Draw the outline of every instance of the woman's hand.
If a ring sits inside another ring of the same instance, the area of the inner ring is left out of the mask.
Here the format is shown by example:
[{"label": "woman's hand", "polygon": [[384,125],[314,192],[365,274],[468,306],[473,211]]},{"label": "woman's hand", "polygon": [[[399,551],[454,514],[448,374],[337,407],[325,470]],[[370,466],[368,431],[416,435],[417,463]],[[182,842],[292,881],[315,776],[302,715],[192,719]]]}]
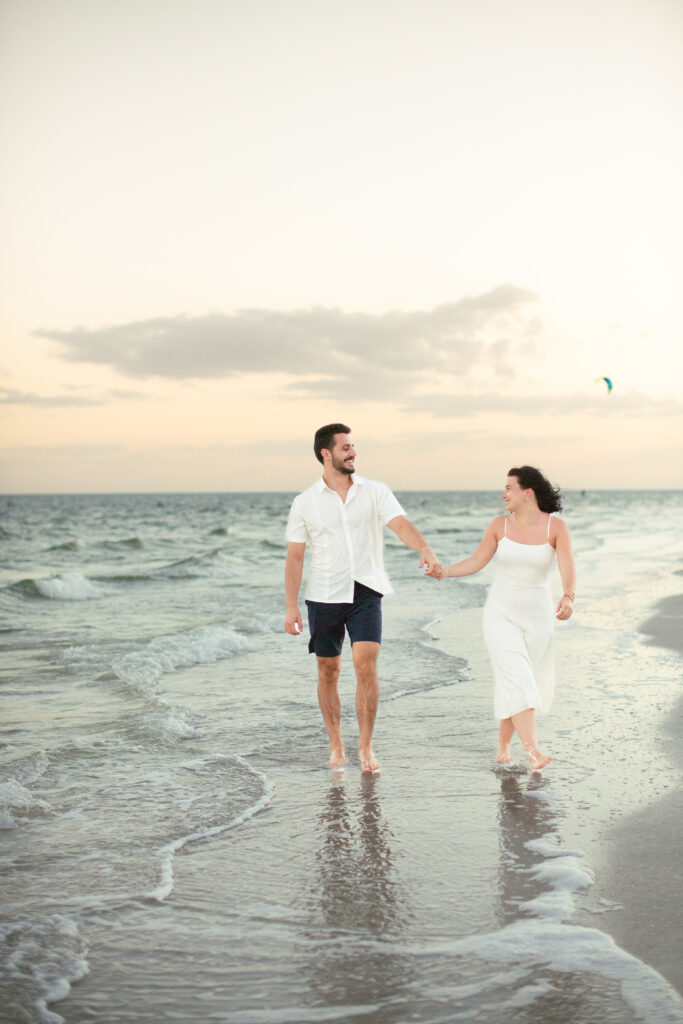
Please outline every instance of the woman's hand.
[{"label": "woman's hand", "polygon": [[573,599],[567,595],[563,595],[558,604],[556,610],[556,618],[559,620],[566,620],[571,617],[573,610]]},{"label": "woman's hand", "polygon": [[436,561],[432,563],[427,563],[425,570],[425,574],[439,580],[443,578],[445,574],[445,567],[440,562]]}]

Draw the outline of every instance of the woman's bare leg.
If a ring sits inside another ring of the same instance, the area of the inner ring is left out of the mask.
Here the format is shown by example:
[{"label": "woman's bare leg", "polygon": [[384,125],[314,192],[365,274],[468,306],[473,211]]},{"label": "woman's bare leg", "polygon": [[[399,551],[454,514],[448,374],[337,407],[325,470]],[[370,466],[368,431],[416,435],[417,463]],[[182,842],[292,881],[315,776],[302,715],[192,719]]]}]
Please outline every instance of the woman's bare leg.
[{"label": "woman's bare leg", "polygon": [[544,767],[551,761],[551,757],[543,754],[538,750],[536,736],[536,720],[534,708],[529,708],[511,717],[511,721],[523,745],[530,763],[533,770],[539,770]]},{"label": "woman's bare leg", "polygon": [[498,754],[496,759],[498,763],[504,764],[511,763],[513,759],[510,750],[510,742],[515,732],[515,728],[511,717],[500,721],[498,736]]}]

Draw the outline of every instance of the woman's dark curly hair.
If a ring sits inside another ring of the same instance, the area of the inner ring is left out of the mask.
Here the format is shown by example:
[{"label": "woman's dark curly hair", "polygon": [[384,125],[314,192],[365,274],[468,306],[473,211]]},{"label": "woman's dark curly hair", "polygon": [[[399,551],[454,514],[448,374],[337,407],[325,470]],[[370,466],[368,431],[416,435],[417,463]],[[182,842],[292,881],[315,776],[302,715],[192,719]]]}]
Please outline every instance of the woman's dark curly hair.
[{"label": "woman's dark curly hair", "polygon": [[518,468],[513,468],[508,471],[508,476],[517,478],[520,486],[524,490],[533,489],[540,511],[547,513],[561,512],[562,507],[562,498],[559,487],[553,487],[550,482],[537,468],[526,465]]}]

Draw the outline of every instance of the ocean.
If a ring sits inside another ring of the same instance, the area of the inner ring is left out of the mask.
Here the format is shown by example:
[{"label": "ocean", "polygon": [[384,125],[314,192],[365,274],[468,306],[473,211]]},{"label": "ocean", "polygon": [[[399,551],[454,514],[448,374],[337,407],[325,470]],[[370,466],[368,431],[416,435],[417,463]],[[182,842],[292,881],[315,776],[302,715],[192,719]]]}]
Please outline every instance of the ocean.
[{"label": "ocean", "polygon": [[[365,778],[355,756],[354,682],[347,645],[342,676],[343,731],[351,761],[343,772],[326,769],[327,739],[316,700],[315,665],[303,639],[283,633],[285,525],[292,493],[1,496],[0,627],[3,705],[0,767],[1,1021],[5,1023],[218,1021],[234,1024],[510,1022],[683,1022],[681,996],[654,966],[618,945],[602,923],[627,910],[601,897],[601,845],[607,832],[680,785],[680,771],[653,767],[658,728],[680,695],[682,655],[651,645],[640,627],[657,600],[681,592],[683,492],[586,492],[567,494],[563,514],[572,532],[578,576],[575,617],[557,626],[558,696],[550,715],[539,719],[539,745],[555,758],[543,775],[496,770],[491,681],[482,647],[480,617],[492,569],[463,581],[423,579],[416,556],[386,530],[385,559],[396,593],[384,600],[384,639],[380,661],[381,698],[374,745],[383,773]],[[445,563],[473,552],[488,521],[502,510],[498,492],[397,492],[400,501]]]}]

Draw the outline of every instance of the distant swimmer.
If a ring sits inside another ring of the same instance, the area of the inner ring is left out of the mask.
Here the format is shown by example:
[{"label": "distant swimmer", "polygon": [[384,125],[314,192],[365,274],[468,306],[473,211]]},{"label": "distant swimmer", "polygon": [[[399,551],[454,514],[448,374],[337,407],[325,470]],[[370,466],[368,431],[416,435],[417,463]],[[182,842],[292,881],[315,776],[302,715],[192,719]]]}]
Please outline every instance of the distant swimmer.
[{"label": "distant swimmer", "polygon": [[324,470],[321,478],[292,502],[286,533],[289,544],[285,570],[286,600],[285,630],[292,635],[300,634],[304,623],[297,603],[302,580],[306,544],[310,545],[312,558],[306,593],[310,637],[309,652],[316,654],[318,671],[318,699],[330,742],[329,767],[341,767],[347,763],[340,728],[341,707],[338,686],[345,631],[349,634],[356,677],[356,710],[359,727],[359,758],[363,772],[378,773],[380,767],[372,749],[372,738],[379,698],[377,667],[382,628],[381,596],[393,592],[383,565],[383,526],[388,526],[406,546],[420,553],[420,567],[434,573],[442,568],[421,533],[407,518],[403,509],[387,485],[354,475],[356,454],[349,427],[339,422],[321,427],[315,434],[314,453]]},{"label": "distant swimmer", "polygon": [[496,555],[496,574],[489,591],[484,609],[484,637],[494,673],[494,713],[499,722],[497,764],[507,767],[513,763],[509,745],[516,731],[533,771],[542,770],[552,759],[538,749],[536,734],[536,711],[549,711],[554,692],[553,615],[550,576],[556,556],[564,593],[555,609],[555,619],[566,620],[572,615],[575,592],[575,570],[568,527],[564,521],[554,516],[562,509],[561,495],[537,468],[529,466],[509,469],[502,496],[507,514],[492,519],[474,555],[448,567],[430,571],[430,575],[440,578],[468,576],[480,571]]}]

